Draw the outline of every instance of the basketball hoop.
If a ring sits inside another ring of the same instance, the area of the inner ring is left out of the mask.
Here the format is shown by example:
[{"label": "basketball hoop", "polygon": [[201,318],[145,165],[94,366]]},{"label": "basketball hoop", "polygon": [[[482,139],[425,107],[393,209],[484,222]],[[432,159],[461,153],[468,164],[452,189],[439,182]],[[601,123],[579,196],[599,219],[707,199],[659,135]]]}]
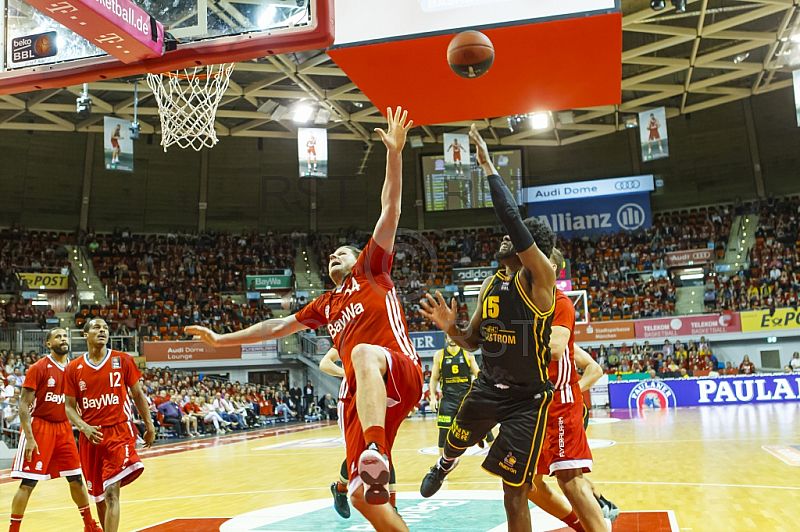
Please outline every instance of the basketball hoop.
[{"label": "basketball hoop", "polygon": [[234,62],[217,65],[201,66],[158,74],[147,74],[147,82],[158,103],[162,134],[161,144],[166,152],[168,147],[175,144],[182,148],[191,147],[197,151],[205,147],[212,148],[218,141],[214,126],[217,107],[229,84],[231,74],[234,69]]}]

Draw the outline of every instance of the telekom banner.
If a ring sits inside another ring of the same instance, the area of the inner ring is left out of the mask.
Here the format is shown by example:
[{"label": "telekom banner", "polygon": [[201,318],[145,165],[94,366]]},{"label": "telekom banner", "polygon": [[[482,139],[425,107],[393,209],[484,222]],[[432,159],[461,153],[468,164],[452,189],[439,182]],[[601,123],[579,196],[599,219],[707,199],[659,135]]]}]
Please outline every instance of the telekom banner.
[{"label": "telekom banner", "polygon": [[739,314],[735,313],[726,313],[718,315],[705,315],[639,320],[635,322],[635,338],[678,338],[682,337],[697,338],[704,335],[742,332]]},{"label": "telekom banner", "polygon": [[60,23],[90,42],[126,64],[163,55],[164,29],[162,25],[131,0],[65,0],[61,1],[43,0],[26,0],[26,2],[54,20]]},{"label": "telekom banner", "polygon": [[698,249],[685,251],[669,252],[666,253],[668,267],[673,267],[695,265],[701,265],[714,260],[714,249],[703,248],[705,249]]}]

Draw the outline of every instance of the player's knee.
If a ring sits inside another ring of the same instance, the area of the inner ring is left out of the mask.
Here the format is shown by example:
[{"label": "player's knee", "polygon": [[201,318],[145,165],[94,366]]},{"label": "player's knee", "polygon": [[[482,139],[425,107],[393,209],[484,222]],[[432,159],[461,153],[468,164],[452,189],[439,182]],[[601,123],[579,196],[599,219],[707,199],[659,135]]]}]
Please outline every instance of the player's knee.
[{"label": "player's knee", "polygon": [[367,344],[357,344],[351,351],[351,360],[355,370],[362,370],[371,368],[378,365],[379,357],[378,359],[379,352],[374,346]]},{"label": "player's knee", "polygon": [[66,478],[69,483],[77,483],[78,486],[82,486],[82,478],[80,474],[76,475],[68,476]]},{"label": "player's knee", "polygon": [[363,489],[357,489],[350,497],[350,502],[359,512],[363,514],[364,512],[369,510],[369,504],[367,503],[363,493]]},{"label": "player's knee", "polygon": [[32,491],[37,484],[38,480],[28,479],[22,479],[20,486],[20,489],[22,489],[29,492]]}]

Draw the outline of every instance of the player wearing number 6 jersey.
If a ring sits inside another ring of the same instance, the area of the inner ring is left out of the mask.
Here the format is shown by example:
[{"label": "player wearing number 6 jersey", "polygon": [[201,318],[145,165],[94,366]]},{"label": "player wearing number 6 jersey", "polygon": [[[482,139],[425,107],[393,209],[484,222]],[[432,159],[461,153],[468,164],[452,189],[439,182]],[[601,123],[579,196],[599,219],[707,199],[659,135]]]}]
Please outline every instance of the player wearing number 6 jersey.
[{"label": "player wearing number 6 jersey", "polygon": [[19,532],[30,495],[38,482],[63,477],[67,479],[73,501],[77,504],[83,520],[85,532],[103,532],[97,523],[92,519],[87,491],[82,482],[79,457],[71,426],[66,416],[64,404],[64,374],[70,348],[68,331],[61,328],[53,328],[48,332],[46,343],[51,353],[29,367],[22,389],[19,414],[22,432],[10,477],[23,480],[12,502],[9,532]]},{"label": "player wearing number 6 jersey", "polygon": [[400,424],[422,396],[422,373],[418,356],[410,340],[404,314],[391,278],[394,243],[400,213],[402,180],[402,151],[411,122],[406,123],[407,114],[399,108],[394,113],[388,109],[388,131],[377,129],[387,149],[386,175],[381,196],[382,210],[371,239],[363,252],[348,246],[337,248],[329,257],[329,275],[337,287],[313,301],[295,315],[285,318],[268,320],[242,331],[220,335],[204,327],[190,326],[185,330],[213,346],[244,344],[283,337],[305,329],[326,325],[343,364],[346,385],[345,396],[354,398],[345,402],[343,414],[351,501],[379,532],[409,530],[389,503],[391,449]]},{"label": "player wearing number 6 jersey", "polygon": [[[93,319],[86,323],[84,331],[88,347],[86,354],[70,362],[65,377],[66,412],[70,420],[81,431],[79,445],[82,468],[90,497],[96,504],[105,532],[117,532],[120,518],[119,495],[120,487],[128,484],[140,476],[144,468],[136,451],[136,433],[132,424],[132,414],[128,391],[135,402],[138,412],[148,412],[149,408],[140,383],[141,375],[133,360],[128,354],[112,350],[106,347],[109,335],[108,326],[103,319]],[[156,434],[150,416],[145,416],[146,432],[144,438],[146,448],[151,445]]]}]

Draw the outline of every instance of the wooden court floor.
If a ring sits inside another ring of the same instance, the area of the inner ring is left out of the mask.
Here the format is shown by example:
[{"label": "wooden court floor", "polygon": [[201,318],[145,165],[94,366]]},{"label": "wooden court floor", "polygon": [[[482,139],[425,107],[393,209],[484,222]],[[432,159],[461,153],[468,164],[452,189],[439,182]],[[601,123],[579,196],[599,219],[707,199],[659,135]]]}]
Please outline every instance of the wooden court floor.
[{"label": "wooden court floor", "polygon": [[[596,413],[587,433],[595,446],[595,472],[591,475],[607,497],[617,503],[624,512],[613,528],[621,532],[693,531],[698,532],[799,532],[800,524],[800,402],[633,412]],[[145,474],[122,491],[122,530],[214,532],[308,530],[369,530],[355,516],[346,522],[330,509],[329,485],[336,477],[343,455],[338,426],[315,424],[172,444],[144,452]],[[411,530],[503,530],[499,480],[480,470],[481,456],[466,456],[443,488],[441,501],[421,501],[418,496],[419,482],[436,458],[419,450],[436,445],[437,435],[434,416],[410,420],[403,425],[394,450],[401,512],[410,523]],[[22,524],[25,531],[53,532],[82,530],[81,523],[63,479],[37,485]],[[0,508],[4,531],[17,483],[0,472]],[[562,530],[558,525],[538,515],[534,508],[534,531]],[[775,455],[764,448],[772,446],[778,450]]]}]

